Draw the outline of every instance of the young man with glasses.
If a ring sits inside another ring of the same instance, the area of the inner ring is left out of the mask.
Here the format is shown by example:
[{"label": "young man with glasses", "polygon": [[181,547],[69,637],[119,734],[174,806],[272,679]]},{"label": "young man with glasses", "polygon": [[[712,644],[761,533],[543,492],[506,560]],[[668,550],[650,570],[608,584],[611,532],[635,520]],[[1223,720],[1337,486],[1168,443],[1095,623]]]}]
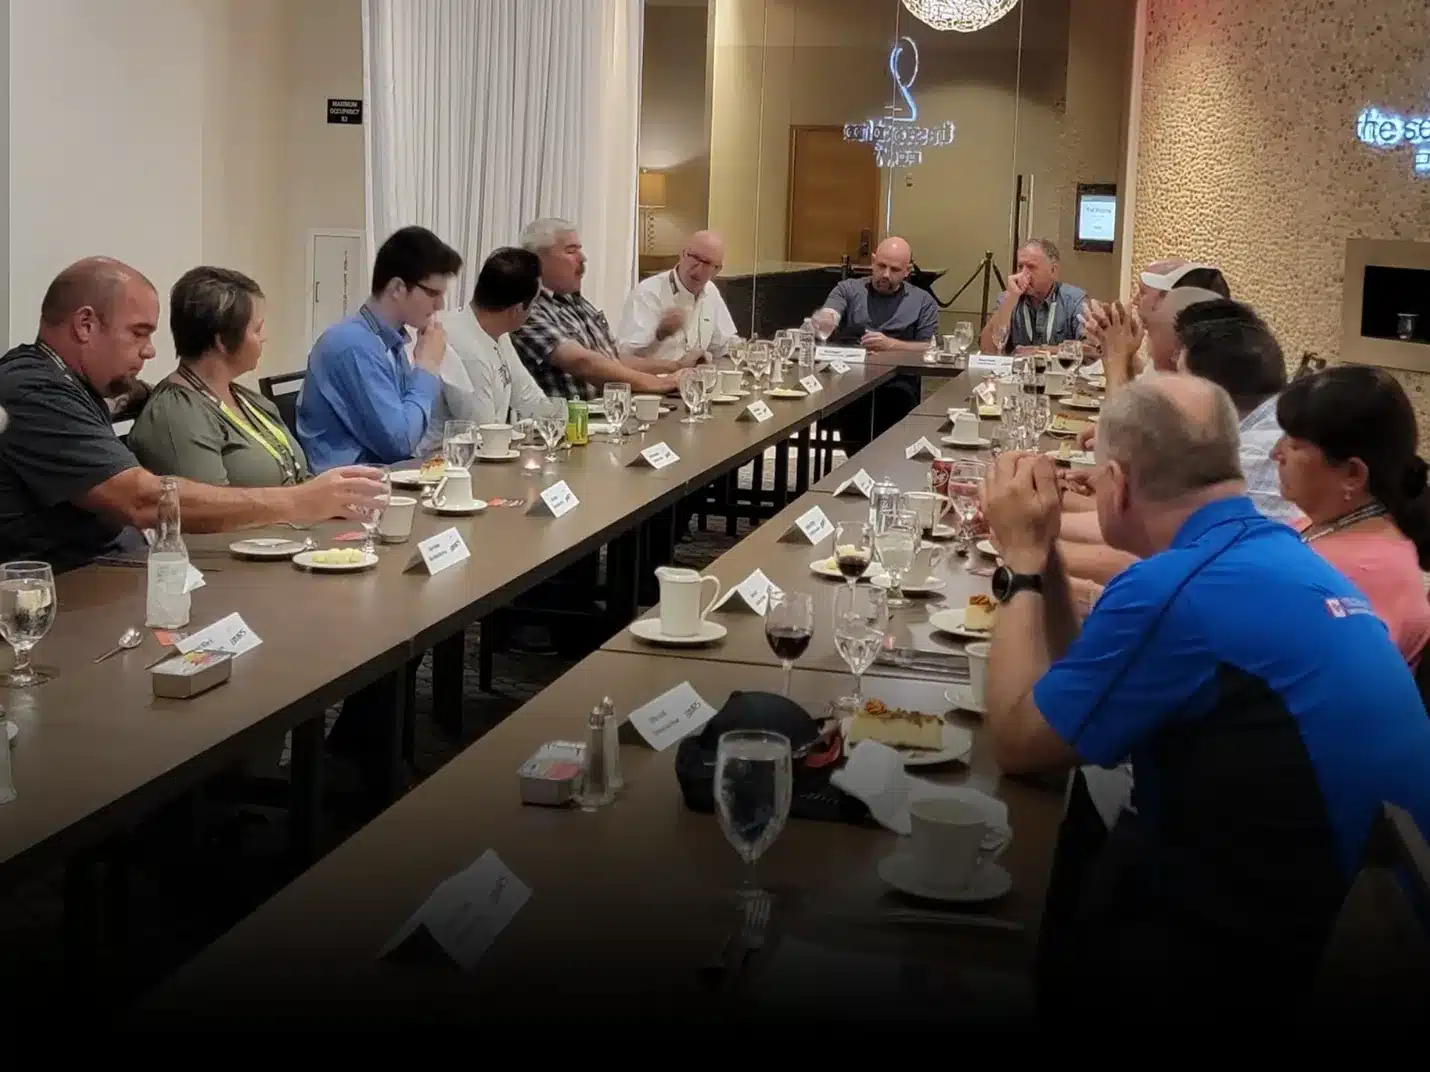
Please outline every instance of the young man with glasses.
[{"label": "young man with glasses", "polygon": [[[390,464],[414,457],[427,431],[434,404],[442,388],[438,373],[446,348],[445,331],[435,314],[444,308],[446,290],[462,266],[462,257],[427,229],[411,225],[394,232],[379,249],[374,266],[371,296],[355,315],[325,330],[311,351],[297,410],[297,433],[314,473],[347,463]],[[408,326],[416,330],[417,338],[411,362],[405,354]]]}]

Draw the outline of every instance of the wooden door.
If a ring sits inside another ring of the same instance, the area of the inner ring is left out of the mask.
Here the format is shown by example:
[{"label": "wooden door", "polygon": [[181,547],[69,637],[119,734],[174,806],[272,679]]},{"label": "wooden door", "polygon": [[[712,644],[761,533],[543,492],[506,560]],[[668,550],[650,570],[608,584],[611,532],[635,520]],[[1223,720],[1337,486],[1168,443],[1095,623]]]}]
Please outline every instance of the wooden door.
[{"label": "wooden door", "polygon": [[792,126],[791,131],[791,155],[787,215],[786,259],[792,262],[838,264],[846,254],[854,264],[869,265],[879,232],[880,175],[872,148],[867,144],[845,142],[841,126]]}]

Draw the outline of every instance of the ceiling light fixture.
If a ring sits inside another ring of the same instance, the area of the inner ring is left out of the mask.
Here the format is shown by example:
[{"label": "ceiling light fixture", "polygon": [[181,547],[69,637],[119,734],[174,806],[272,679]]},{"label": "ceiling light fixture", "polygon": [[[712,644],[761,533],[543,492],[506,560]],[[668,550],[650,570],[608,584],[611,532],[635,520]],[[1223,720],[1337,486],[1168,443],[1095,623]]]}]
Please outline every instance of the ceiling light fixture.
[{"label": "ceiling light fixture", "polygon": [[903,0],[904,7],[920,20],[937,30],[970,33],[983,29],[1004,17],[1016,6],[1018,0]]}]

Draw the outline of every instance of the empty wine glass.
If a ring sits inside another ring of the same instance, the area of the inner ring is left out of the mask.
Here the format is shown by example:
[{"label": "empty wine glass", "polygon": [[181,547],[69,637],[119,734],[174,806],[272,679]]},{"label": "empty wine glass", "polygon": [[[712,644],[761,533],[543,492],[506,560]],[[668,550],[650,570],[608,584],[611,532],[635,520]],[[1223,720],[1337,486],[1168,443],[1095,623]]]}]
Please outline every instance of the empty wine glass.
[{"label": "empty wine glass", "polygon": [[358,519],[364,532],[363,551],[368,554],[377,554],[376,535],[390,495],[390,475],[384,471],[379,477],[385,489],[372,506],[358,507]]},{"label": "empty wine glass", "polygon": [[716,392],[718,385],[718,370],[713,364],[705,363],[696,367],[700,382],[702,402],[702,412],[699,419],[708,421],[713,419],[711,400]]},{"label": "empty wine glass", "polygon": [[835,702],[839,708],[856,712],[863,706],[862,676],[873,663],[884,642],[889,615],[887,594],[882,588],[844,585],[835,590],[834,611],[834,637],[835,647],[854,676],[854,693]]},{"label": "empty wine glass", "polygon": [[961,321],[956,324],[952,337],[954,348],[954,356],[966,356],[973,343],[975,335],[972,323],[968,321]]},{"label": "empty wine glass", "polygon": [[740,895],[745,900],[768,895],[759,890],[755,864],[779,836],[787,822],[792,798],[792,760],[790,742],[784,735],[767,731],[741,730],[723,733],[718,741],[714,775],[715,803],[719,825],[727,840],[746,864]]},{"label": "empty wine glass", "polygon": [[[57,603],[52,570],[47,563],[36,561],[14,561],[0,565],[0,635],[14,650],[13,668],[0,682],[12,688],[33,687],[50,679],[48,674],[33,667],[29,653],[49,631],[56,617]],[[0,746],[9,747],[3,741]]]},{"label": "empty wine glass", "polygon": [[740,379],[741,391],[743,389],[746,355],[746,344],[741,340],[736,339],[728,346],[727,355],[735,371],[740,373]]},{"label": "empty wine glass", "polygon": [[986,471],[984,463],[972,460],[955,460],[949,475],[948,494],[959,522],[959,533],[962,553],[968,554],[971,547],[971,524],[979,509],[980,491]]},{"label": "empty wine glass", "polygon": [[478,434],[475,422],[455,419],[445,421],[443,428],[443,457],[446,468],[462,470],[470,470],[476,454]]},{"label": "empty wine glass", "polygon": [[846,521],[836,525],[834,540],[835,557],[838,570],[850,586],[854,585],[865,575],[873,558],[873,529],[868,522]]},{"label": "empty wine glass", "polygon": [[608,442],[617,445],[624,441],[624,426],[631,413],[632,405],[632,392],[630,384],[618,382],[608,382],[603,387],[603,405],[606,419],[611,429],[611,436]]},{"label": "empty wine glass", "polygon": [[676,378],[680,396],[687,409],[687,416],[679,423],[688,424],[696,423],[699,419],[697,412],[700,402],[701,383],[698,370],[694,368],[684,368],[678,372]]},{"label": "empty wine glass", "polygon": [[766,393],[769,388],[768,382],[771,371],[771,363],[773,359],[772,349],[768,342],[756,340],[750,343],[746,353],[746,360],[754,378],[754,385],[757,392]]},{"label": "empty wine glass", "polygon": [[901,585],[905,576],[912,567],[919,548],[920,530],[917,514],[901,511],[888,520],[881,532],[875,538],[874,545],[882,567],[889,576],[887,602],[890,607],[902,607],[909,604],[908,598],[903,595]]},{"label": "empty wine glass", "polygon": [[781,661],[784,670],[783,693],[787,698],[790,693],[793,664],[808,648],[813,636],[814,622],[813,600],[809,594],[797,592],[773,592],[769,594],[765,618],[765,636],[772,651]]},{"label": "empty wine glass", "polygon": [[566,405],[564,400],[553,397],[549,401],[552,407],[536,419],[536,427],[546,449],[544,460],[548,463],[558,462],[557,448],[565,434],[567,424]]}]

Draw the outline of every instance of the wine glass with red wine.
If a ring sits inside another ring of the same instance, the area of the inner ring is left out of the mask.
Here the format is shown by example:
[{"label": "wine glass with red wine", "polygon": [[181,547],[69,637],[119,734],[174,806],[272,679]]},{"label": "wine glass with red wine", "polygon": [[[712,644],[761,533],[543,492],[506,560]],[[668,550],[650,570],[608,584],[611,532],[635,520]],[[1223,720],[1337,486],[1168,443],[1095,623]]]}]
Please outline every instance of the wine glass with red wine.
[{"label": "wine glass with red wine", "polygon": [[835,558],[838,570],[852,587],[865,575],[873,559],[873,535],[871,526],[866,522],[849,521],[837,524],[834,538]]},{"label": "wine glass with red wine", "polygon": [[784,670],[784,683],[783,694],[788,698],[790,692],[793,663],[805,653],[812,639],[814,627],[813,601],[809,594],[794,592],[771,592],[765,614],[765,635],[772,651],[781,662]]}]

